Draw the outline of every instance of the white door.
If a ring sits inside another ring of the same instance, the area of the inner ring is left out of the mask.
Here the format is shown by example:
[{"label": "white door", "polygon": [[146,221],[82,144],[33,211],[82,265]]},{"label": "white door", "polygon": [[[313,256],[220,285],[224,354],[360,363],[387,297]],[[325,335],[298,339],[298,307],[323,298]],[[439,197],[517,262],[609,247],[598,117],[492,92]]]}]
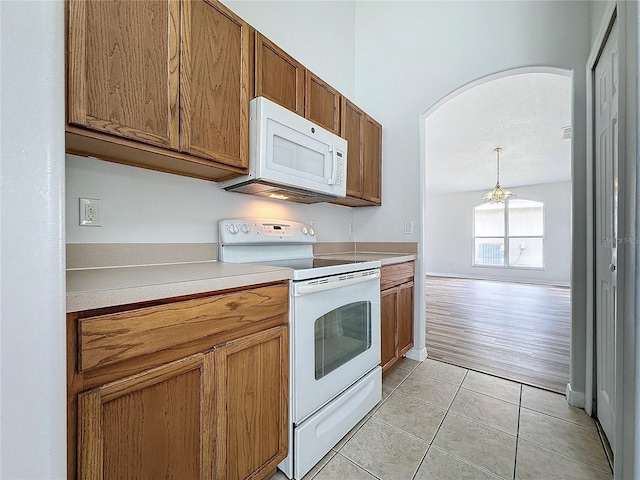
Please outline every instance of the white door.
[{"label": "white door", "polygon": [[594,81],[595,99],[594,105],[595,117],[595,199],[596,266],[595,279],[596,303],[595,307],[596,369],[596,414],[611,445],[614,449],[615,401],[616,322],[617,232],[618,183],[617,172],[618,153],[617,149],[618,131],[618,49],[616,24],[614,24],[601,56],[596,64]]}]

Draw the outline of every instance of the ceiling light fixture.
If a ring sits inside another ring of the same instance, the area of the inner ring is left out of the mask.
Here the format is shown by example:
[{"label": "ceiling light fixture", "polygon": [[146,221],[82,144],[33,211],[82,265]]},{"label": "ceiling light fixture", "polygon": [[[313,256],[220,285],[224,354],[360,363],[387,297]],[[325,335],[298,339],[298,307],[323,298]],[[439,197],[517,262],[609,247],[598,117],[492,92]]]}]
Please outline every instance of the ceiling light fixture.
[{"label": "ceiling light fixture", "polygon": [[497,153],[497,181],[496,185],[494,189],[486,193],[482,198],[485,202],[490,203],[503,203],[507,200],[513,197],[513,195],[510,191],[502,189],[499,182],[500,178],[499,176],[500,154],[502,148],[498,147],[493,150]]}]

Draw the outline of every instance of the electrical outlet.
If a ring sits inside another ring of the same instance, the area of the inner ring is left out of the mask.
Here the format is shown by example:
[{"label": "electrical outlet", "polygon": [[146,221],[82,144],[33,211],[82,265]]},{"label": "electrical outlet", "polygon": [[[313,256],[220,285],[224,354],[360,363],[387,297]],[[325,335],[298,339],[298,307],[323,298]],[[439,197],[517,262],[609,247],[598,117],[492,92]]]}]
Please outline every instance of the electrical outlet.
[{"label": "electrical outlet", "polygon": [[407,220],[405,220],[404,225],[404,234],[407,235],[413,234],[413,221]]},{"label": "electrical outlet", "polygon": [[314,228],[316,228],[317,221],[315,220],[310,220],[310,226]]},{"label": "electrical outlet", "polygon": [[354,235],[355,233],[355,228],[353,223],[349,223],[348,229],[349,235]]},{"label": "electrical outlet", "polygon": [[80,226],[101,226],[102,222],[101,221],[102,214],[101,209],[101,200],[99,199],[79,198],[79,210]]}]

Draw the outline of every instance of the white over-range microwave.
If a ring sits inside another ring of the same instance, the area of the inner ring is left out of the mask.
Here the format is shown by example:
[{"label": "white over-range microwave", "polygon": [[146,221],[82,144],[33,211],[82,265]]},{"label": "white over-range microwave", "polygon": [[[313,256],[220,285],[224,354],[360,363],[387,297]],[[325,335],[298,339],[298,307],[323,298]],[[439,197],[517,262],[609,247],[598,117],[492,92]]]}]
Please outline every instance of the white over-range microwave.
[{"label": "white over-range microwave", "polygon": [[225,190],[303,203],[314,203],[331,201],[346,196],[347,141],[293,112],[263,97],[257,97],[250,101],[250,115],[249,174],[219,183]]}]

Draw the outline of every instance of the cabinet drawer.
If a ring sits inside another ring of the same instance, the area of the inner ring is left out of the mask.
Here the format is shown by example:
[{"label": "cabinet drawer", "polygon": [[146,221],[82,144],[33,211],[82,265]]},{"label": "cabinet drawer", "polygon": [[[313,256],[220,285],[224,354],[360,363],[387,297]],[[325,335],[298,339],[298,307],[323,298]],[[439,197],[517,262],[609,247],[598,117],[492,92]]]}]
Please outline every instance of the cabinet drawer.
[{"label": "cabinet drawer", "polygon": [[275,285],[243,291],[171,303],[80,319],[78,323],[78,367],[81,372],[170,348],[192,341],[229,332],[236,331],[241,334],[243,330],[269,318],[282,315],[284,324],[288,310],[288,287],[284,285]]},{"label": "cabinet drawer", "polygon": [[413,280],[414,274],[414,261],[397,264],[382,266],[381,271],[381,278],[380,287],[381,291],[398,285]]}]

